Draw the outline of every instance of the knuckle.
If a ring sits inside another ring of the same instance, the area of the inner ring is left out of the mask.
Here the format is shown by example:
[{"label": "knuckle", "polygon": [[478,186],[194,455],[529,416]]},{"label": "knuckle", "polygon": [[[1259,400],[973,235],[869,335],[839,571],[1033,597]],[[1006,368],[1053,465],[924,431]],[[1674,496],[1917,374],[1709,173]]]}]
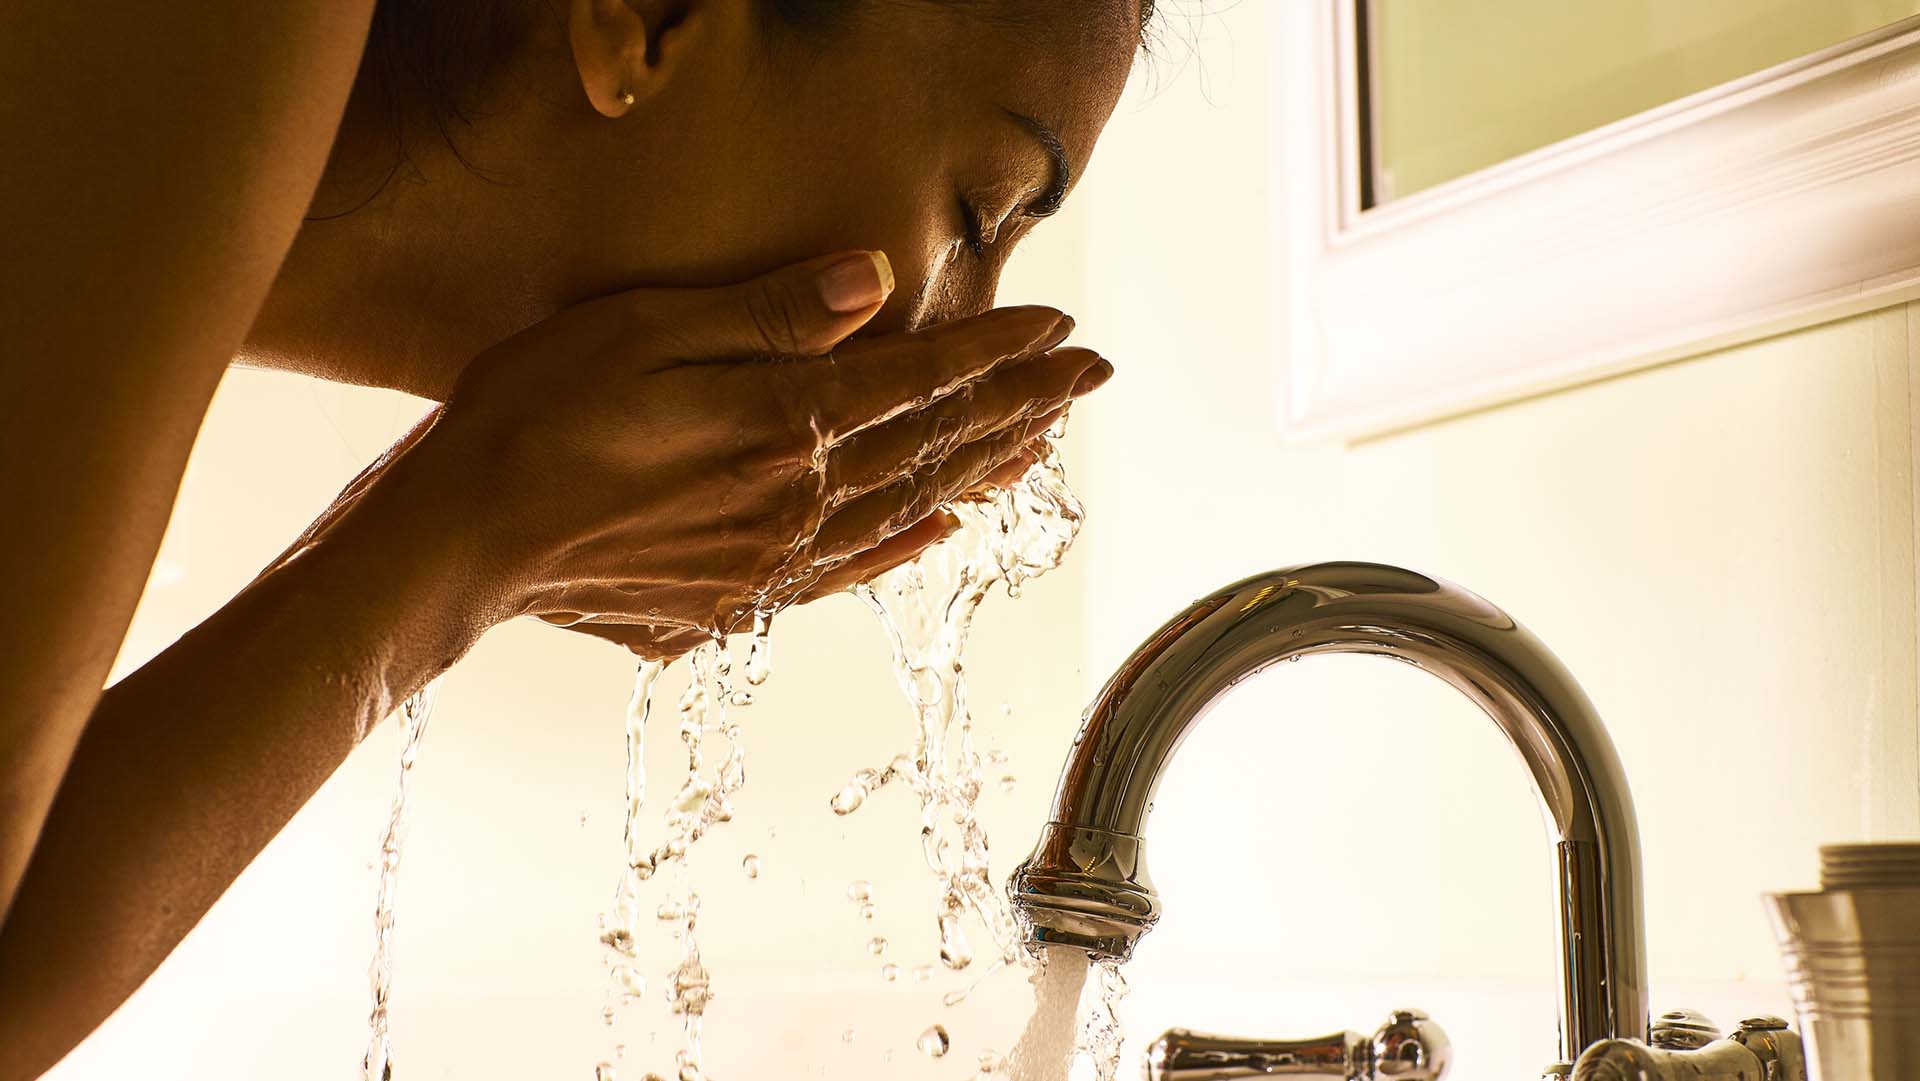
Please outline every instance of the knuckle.
[{"label": "knuckle", "polygon": [[767,351],[774,353],[797,353],[802,351],[806,309],[791,287],[776,279],[762,279],[746,291],[746,312],[756,337]]}]

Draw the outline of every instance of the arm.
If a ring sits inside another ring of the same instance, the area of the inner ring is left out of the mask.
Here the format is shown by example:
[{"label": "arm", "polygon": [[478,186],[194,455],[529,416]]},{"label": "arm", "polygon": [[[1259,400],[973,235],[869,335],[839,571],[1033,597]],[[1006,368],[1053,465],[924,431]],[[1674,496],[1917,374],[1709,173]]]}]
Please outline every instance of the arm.
[{"label": "arm", "polygon": [[344,759],[355,743],[357,722],[369,725],[461,655],[491,619],[476,603],[475,583],[462,577],[474,562],[405,475],[373,488],[330,528],[324,541],[270,570],[210,619],[105,694],[81,738],[0,942],[0,1079],[31,1078],[49,1068],[119,1005],[171,951],[233,880]]},{"label": "arm", "polygon": [[[356,732],[455,661],[488,625],[525,613],[568,624],[589,617],[613,621],[589,628],[653,656],[690,628],[729,627],[769,596],[785,604],[789,584],[830,589],[909,557],[945,532],[937,508],[1013,467],[1066,401],[1105,380],[1106,366],[1088,350],[1056,349],[1068,329],[1051,309],[1009,309],[917,334],[873,338],[812,359],[766,355],[828,348],[878,310],[879,300],[852,312],[804,312],[797,297],[820,267],[803,264],[736,288],[628,293],[574,308],[476,358],[444,408],[353,484],[298,545],[211,619],[106,694],[80,742],[0,940],[0,1081],[34,1076],[57,1060],[135,989],[352,748]],[[766,334],[811,325],[820,330],[804,342]]]},{"label": "arm", "polygon": [[96,702],[155,554],[189,450],[214,387],[268,289],[318,179],[358,64],[373,0],[228,0],[158,5],[107,0],[85,4],[0,4],[0,252],[0,506],[7,509],[0,550],[9,600],[0,618],[0,918],[4,918],[70,756]]}]

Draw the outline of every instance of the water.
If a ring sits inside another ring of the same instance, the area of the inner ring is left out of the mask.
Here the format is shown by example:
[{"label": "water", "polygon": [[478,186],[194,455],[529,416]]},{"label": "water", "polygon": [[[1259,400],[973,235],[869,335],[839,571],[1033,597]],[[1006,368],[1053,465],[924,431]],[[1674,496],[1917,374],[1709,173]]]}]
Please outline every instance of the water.
[{"label": "water", "polygon": [[[1034,1011],[1017,1044],[1003,1065],[1009,1081],[1116,1081],[1124,1034],[1118,1018],[1118,1008],[1128,989],[1117,962],[1091,962],[1087,953],[1070,947],[1049,946],[1038,957],[1031,977],[1035,994]],[[983,1062],[982,1079],[990,1074]]]},{"label": "water", "polygon": [[1115,1081],[1118,1068],[1124,1033],[1118,1017],[1118,1007],[1129,989],[1117,962],[1103,961],[1094,966],[1093,988],[1098,994],[1083,996],[1080,1010],[1082,1022],[1075,1044],[1075,1052],[1089,1064],[1094,1081]]},{"label": "water", "polygon": [[[665,810],[666,841],[650,849],[642,838],[641,811],[646,797],[645,736],[655,684],[664,666],[657,662],[641,663],[627,711],[626,861],[609,911],[601,917],[601,938],[610,972],[605,1021],[614,1025],[619,1009],[643,997],[648,985],[638,969],[644,921],[639,896],[644,885],[664,868],[673,869],[674,887],[651,911],[653,925],[668,925],[680,946],[679,957],[665,974],[664,992],[672,1012],[682,1018],[682,1043],[675,1055],[675,1076],[681,1081],[704,1081],[701,1041],[704,1015],[714,996],[711,974],[702,959],[698,937],[700,897],[692,887],[688,855],[713,826],[733,820],[733,801],[746,780],[746,755],[740,727],[730,719],[728,709],[750,705],[752,698],[732,685],[733,662],[724,636],[718,635],[688,655],[689,683],[678,703],[680,736],[687,755],[686,773]],[[745,676],[748,684],[764,683],[768,673],[771,613],[756,613]],[[742,858],[741,869],[748,878],[758,877],[761,858],[751,853]],[[710,764],[709,741],[715,737],[725,740],[723,757]]]},{"label": "water", "polygon": [[[918,838],[923,859],[940,886],[933,918],[940,965],[955,974],[971,968],[981,948],[999,965],[1018,963],[1022,955],[1019,931],[1005,896],[989,875],[988,834],[978,819],[977,805],[988,775],[1004,777],[1000,764],[977,751],[964,674],[964,650],[975,611],[996,584],[1015,596],[1025,582],[1058,566],[1082,524],[1083,509],[1066,485],[1058,454],[1049,443],[1045,455],[1011,486],[949,507],[963,527],[913,561],[855,590],[877,615],[888,641],[896,679],[913,710],[916,724],[913,745],[881,766],[858,769],[828,802],[835,815],[856,813],[876,791],[896,783],[912,792],[920,808]],[[915,979],[931,978],[931,970],[915,969]],[[977,948],[970,932],[985,934]]]},{"label": "water", "polygon": [[389,1008],[393,971],[393,948],[398,875],[406,824],[406,808],[411,772],[417,760],[419,747],[438,695],[437,679],[406,700],[398,711],[402,743],[396,792],[380,847],[375,924],[375,953],[369,970],[373,1005],[369,1016],[370,1040],[362,1065],[364,1081],[391,1081],[393,1074],[393,1050],[391,1042]]},{"label": "water", "polygon": [[[983,933],[987,975],[1006,965],[1027,962],[1008,901],[989,876],[987,835],[975,807],[990,776],[1003,792],[1014,784],[1000,751],[982,757],[975,745],[961,659],[975,610],[995,584],[1017,597],[1024,582],[1058,566],[1083,521],[1081,507],[1065,483],[1057,452],[1047,453],[1013,486],[948,507],[963,527],[910,563],[854,591],[876,613],[887,636],[896,676],[914,711],[917,729],[912,747],[880,767],[858,770],[829,802],[834,814],[855,814],[877,790],[896,783],[913,793],[920,807],[919,847],[941,893],[933,917],[940,966],[949,973],[968,971],[976,962],[974,934]],[[642,925],[671,925],[681,954],[665,975],[664,994],[683,1022],[683,1042],[674,1059],[677,1081],[706,1081],[701,1062],[701,1020],[715,993],[697,941],[700,898],[691,885],[687,856],[712,826],[732,820],[734,797],[745,782],[745,748],[727,710],[748,707],[771,671],[770,611],[756,610],[745,661],[743,687],[732,682],[733,663],[724,634],[688,654],[689,684],[678,705],[688,768],[666,811],[667,840],[650,850],[641,839],[640,814],[646,795],[644,740],[661,663],[641,664],[627,709],[625,865],[599,929],[609,973],[603,1020],[612,1027],[620,1009],[647,993],[640,962]],[[391,978],[392,904],[407,781],[432,699],[431,687],[401,710],[405,743],[400,786],[383,848],[374,990],[373,1039],[365,1061],[366,1081],[392,1081],[386,1007]],[[642,885],[671,867],[675,887],[643,922],[639,897]],[[935,1057],[946,1055],[953,1038],[938,1022],[921,1034],[919,1049]],[[864,922],[876,913],[870,884],[856,881],[848,892]],[[1022,1061],[1018,1047],[1010,1061],[988,1052],[979,1058],[982,1079]],[[985,978],[977,974],[967,987],[942,997],[955,1006]],[[924,963],[909,970],[915,983],[929,983],[936,969]],[[749,853],[740,864],[747,878],[758,877],[761,859]],[[596,1081],[615,1081],[615,1066],[606,1060],[595,1066]],[[880,970],[887,981],[898,981],[902,966],[890,960]],[[875,958],[889,953],[887,942],[874,936],[867,947]],[[1064,1065],[1069,1049],[1050,1041],[1047,1052]],[[709,743],[725,740],[719,763],[709,763]]]},{"label": "water", "polygon": [[1051,947],[1038,960],[1031,975],[1035,998],[1034,1012],[1005,1064],[1014,1081],[1065,1081],[1076,1046],[1075,1018],[1089,974],[1088,954],[1070,947]]},{"label": "water", "polygon": [[[971,970],[982,950],[990,960],[986,974],[942,995],[943,1006],[958,1006],[991,973],[1012,963],[1032,965],[1036,999],[1034,1019],[1009,1058],[981,1055],[979,1078],[1009,1076],[1018,1081],[1064,1081],[1075,1055],[1089,1064],[1096,1081],[1114,1081],[1122,1035],[1114,1011],[1125,986],[1114,965],[1100,965],[1091,1002],[1079,1010],[1089,971],[1086,954],[1072,950],[1043,962],[1027,955],[1005,894],[992,880],[988,860],[989,838],[977,815],[978,800],[989,781],[1003,793],[1016,786],[1004,752],[978,752],[965,682],[964,651],[974,614],[995,584],[1017,597],[1025,582],[1058,566],[1084,520],[1081,507],[1067,487],[1058,456],[1049,443],[1049,451],[1011,488],[951,507],[964,527],[915,561],[855,590],[875,612],[887,636],[897,681],[917,721],[913,745],[881,766],[858,769],[828,802],[835,815],[852,815],[887,785],[898,784],[913,793],[919,805],[919,839],[923,859],[940,886],[933,916],[940,966],[952,974]],[[952,1040],[943,1024],[923,1031],[916,1047],[935,1057],[945,1054]],[[936,970],[924,964],[912,970],[916,982],[930,982]],[[896,981],[900,970],[891,962],[882,969],[883,978]],[[971,931],[985,935],[977,947]]]},{"label": "water", "polygon": [[929,1056],[935,1058],[945,1057],[951,1046],[951,1038],[944,1025],[937,1023],[924,1030],[916,1042],[917,1049]]}]

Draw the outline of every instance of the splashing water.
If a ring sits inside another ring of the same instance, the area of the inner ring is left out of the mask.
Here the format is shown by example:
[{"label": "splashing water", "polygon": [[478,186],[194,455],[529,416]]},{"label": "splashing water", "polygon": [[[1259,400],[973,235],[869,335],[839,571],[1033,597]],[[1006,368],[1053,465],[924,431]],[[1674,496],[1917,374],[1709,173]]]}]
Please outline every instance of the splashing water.
[{"label": "splashing water", "polygon": [[1014,597],[1026,581],[1058,566],[1082,523],[1083,509],[1066,485],[1058,454],[1049,443],[1047,453],[1014,485],[949,507],[962,528],[915,560],[855,590],[877,615],[888,639],[896,678],[916,714],[916,735],[911,751],[895,755],[884,767],[859,769],[829,802],[840,816],[856,812],[874,791],[897,782],[915,794],[921,808],[919,836],[924,860],[941,885],[935,916],[941,964],[950,971],[966,970],[975,960],[966,927],[970,921],[985,930],[996,967],[1020,961],[1019,933],[1004,894],[990,881],[987,834],[975,811],[989,763],[976,749],[963,672],[963,653],[974,613],[993,585],[1003,584]]},{"label": "splashing water", "polygon": [[378,888],[375,915],[375,952],[369,971],[373,1005],[369,1018],[370,1040],[362,1065],[364,1081],[393,1081],[393,1058],[389,1024],[389,1006],[393,972],[394,909],[406,822],[406,807],[411,772],[417,760],[419,747],[438,695],[439,681],[434,680],[406,700],[396,713],[400,724],[402,746],[396,790],[380,849],[378,868]]},{"label": "splashing water", "polygon": [[[611,977],[603,1019],[612,1026],[618,1009],[645,994],[646,983],[638,968],[638,939],[642,929],[640,890],[665,865],[676,871],[675,890],[652,911],[656,923],[673,924],[681,947],[679,959],[666,974],[665,993],[673,1012],[683,1018],[683,1045],[675,1054],[678,1081],[703,1081],[701,1038],[704,1014],[713,997],[711,974],[702,961],[697,932],[701,898],[691,885],[687,856],[712,826],[733,820],[734,798],[746,781],[745,752],[740,727],[729,720],[728,708],[750,706],[753,697],[732,685],[733,662],[723,634],[688,655],[689,683],[678,704],[679,732],[688,756],[685,777],[666,810],[667,840],[649,850],[641,840],[640,812],[645,799],[644,740],[654,686],[664,666],[654,661],[641,664],[627,712],[627,776],[626,865],[615,891],[612,910],[601,917],[601,942],[606,948]],[[750,685],[762,684],[768,676],[771,613],[756,613],[745,677]],[[708,766],[708,739],[716,734],[726,739],[725,753],[717,765]],[[742,860],[742,871],[751,879],[759,874],[759,857],[750,854]]]},{"label": "splashing water", "polygon": [[1089,1063],[1095,1081],[1115,1081],[1124,1034],[1118,1015],[1118,1008],[1129,989],[1116,961],[1101,961],[1094,966],[1096,996],[1083,995],[1081,1007],[1082,1024],[1075,1043],[1075,1052]]},{"label": "splashing water", "polygon": [[[1012,487],[950,507],[963,527],[914,561],[856,590],[878,616],[889,643],[896,678],[916,717],[915,739],[910,751],[896,755],[883,767],[857,770],[829,802],[836,815],[854,814],[878,790],[897,781],[918,797],[922,855],[940,887],[934,914],[941,966],[956,973],[971,967],[976,957],[968,926],[984,930],[992,964],[968,986],[942,995],[945,1006],[957,1006],[988,976],[1007,964],[1038,963],[1023,952],[1018,926],[1005,895],[991,880],[987,836],[975,808],[990,779],[1004,793],[1015,785],[1003,753],[977,751],[962,659],[974,613],[993,586],[1001,583],[1016,598],[1025,582],[1058,566],[1084,520],[1082,508],[1067,486],[1053,443],[1063,432],[1055,427],[1044,456]],[[1009,1061],[988,1054],[981,1062],[981,1078],[1011,1067],[1016,1078],[1062,1081],[1073,1049],[1073,1018],[1087,969],[1081,954],[1076,975],[1073,962],[1039,966],[1034,976],[1038,1002],[1035,1025]],[[1096,1053],[1118,1063],[1117,1025],[1109,1049],[1104,1043]],[[915,969],[916,980],[931,978],[931,968]],[[894,980],[899,970],[889,965],[882,975]],[[1099,1078],[1112,1081],[1111,1064]]]},{"label": "splashing water", "polygon": [[[626,714],[626,815],[624,833],[626,855],[625,868],[616,887],[611,912],[603,917],[600,940],[607,949],[610,984],[606,1011],[611,1011],[616,1001],[625,1004],[645,993],[645,982],[636,962],[640,883],[651,873],[651,854],[644,848],[639,829],[639,816],[646,794],[645,747],[645,727],[651,711],[652,689],[665,665],[649,660],[640,664]],[[613,1013],[603,1011],[603,1016],[610,1024]],[[606,1080],[610,1081],[612,1069],[608,1067]]]}]

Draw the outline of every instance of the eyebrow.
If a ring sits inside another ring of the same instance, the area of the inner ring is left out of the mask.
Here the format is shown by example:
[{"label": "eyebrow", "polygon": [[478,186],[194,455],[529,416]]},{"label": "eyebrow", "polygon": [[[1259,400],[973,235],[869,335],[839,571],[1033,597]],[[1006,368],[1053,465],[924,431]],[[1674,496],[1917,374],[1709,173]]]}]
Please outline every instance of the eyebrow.
[{"label": "eyebrow", "polygon": [[1062,141],[1052,129],[1037,119],[1010,109],[1002,110],[1035,137],[1047,155],[1051,165],[1050,179],[1039,195],[1023,212],[1030,218],[1043,218],[1056,214],[1064,202],[1072,181],[1072,169]]}]

